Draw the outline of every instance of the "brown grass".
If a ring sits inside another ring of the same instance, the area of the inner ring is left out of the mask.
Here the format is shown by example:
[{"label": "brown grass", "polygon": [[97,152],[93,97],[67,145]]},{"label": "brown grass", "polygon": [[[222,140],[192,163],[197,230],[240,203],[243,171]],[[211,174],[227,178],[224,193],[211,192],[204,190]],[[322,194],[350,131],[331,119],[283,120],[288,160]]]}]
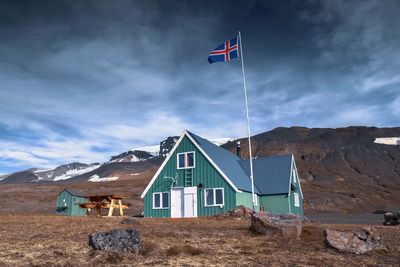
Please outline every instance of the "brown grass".
[{"label": "brown grass", "polygon": [[[269,236],[257,235],[249,231],[250,222],[246,220],[238,220],[230,218],[215,220],[203,218],[199,219],[140,219],[133,225],[121,224],[121,219],[116,218],[108,219],[35,215],[0,215],[0,266],[115,266],[148,265],[182,265],[197,266],[201,265],[226,266],[378,266],[396,266],[400,257],[400,227],[392,227],[376,226],[378,232],[387,247],[382,250],[360,255],[340,253],[333,249],[326,247],[323,235],[324,227],[339,229],[351,229],[357,227],[348,225],[331,225],[305,224],[303,234],[300,240],[289,242],[283,239]],[[144,250],[141,254],[127,254],[93,251],[88,245],[88,234],[96,232],[105,231],[117,228],[130,228],[135,227],[141,231]]]}]

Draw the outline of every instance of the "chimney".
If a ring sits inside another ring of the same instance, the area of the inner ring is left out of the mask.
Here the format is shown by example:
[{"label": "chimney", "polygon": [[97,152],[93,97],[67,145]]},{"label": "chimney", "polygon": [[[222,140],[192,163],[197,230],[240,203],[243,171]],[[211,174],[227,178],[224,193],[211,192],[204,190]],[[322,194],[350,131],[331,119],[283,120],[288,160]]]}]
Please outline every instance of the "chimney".
[{"label": "chimney", "polygon": [[237,141],[236,144],[237,156],[241,158],[241,154],[240,141]]}]

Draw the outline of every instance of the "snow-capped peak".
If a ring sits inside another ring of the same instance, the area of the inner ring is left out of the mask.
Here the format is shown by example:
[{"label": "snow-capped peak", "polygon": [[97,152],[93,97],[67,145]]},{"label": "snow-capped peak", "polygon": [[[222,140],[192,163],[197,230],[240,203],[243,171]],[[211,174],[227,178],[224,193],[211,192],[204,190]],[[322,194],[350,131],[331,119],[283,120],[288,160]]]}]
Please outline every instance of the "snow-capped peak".
[{"label": "snow-capped peak", "polygon": [[53,180],[53,181],[57,181],[69,179],[74,177],[80,175],[87,173],[96,169],[100,167],[102,165],[98,164],[94,164],[96,165],[89,165],[88,167],[76,169],[72,169],[67,171],[63,174],[55,177]]}]

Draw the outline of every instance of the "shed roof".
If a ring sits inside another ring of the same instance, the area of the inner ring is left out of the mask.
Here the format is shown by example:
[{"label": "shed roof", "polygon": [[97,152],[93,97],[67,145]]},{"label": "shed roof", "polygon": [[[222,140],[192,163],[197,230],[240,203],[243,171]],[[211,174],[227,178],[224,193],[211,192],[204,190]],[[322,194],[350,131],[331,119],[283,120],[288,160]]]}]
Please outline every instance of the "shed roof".
[{"label": "shed roof", "polygon": [[[253,160],[254,184],[254,192],[260,195],[268,195],[289,193],[291,170],[293,157],[291,153],[286,155],[260,157]],[[188,132],[196,142],[228,177],[235,185],[239,189],[244,191],[251,192],[250,168],[248,159],[244,160],[227,150],[221,147],[216,145],[211,142],[192,133]]]},{"label": "shed roof", "polygon": [[87,194],[84,192],[80,190],[76,189],[67,188],[62,191],[66,191],[70,193],[71,195],[76,196],[83,197],[87,197]]},{"label": "shed roof", "polygon": [[[282,194],[289,193],[290,182],[292,162],[292,154],[285,155],[264,157],[253,159],[254,182],[258,189],[261,195]],[[249,160],[240,160],[239,163],[249,176],[250,172]]]}]

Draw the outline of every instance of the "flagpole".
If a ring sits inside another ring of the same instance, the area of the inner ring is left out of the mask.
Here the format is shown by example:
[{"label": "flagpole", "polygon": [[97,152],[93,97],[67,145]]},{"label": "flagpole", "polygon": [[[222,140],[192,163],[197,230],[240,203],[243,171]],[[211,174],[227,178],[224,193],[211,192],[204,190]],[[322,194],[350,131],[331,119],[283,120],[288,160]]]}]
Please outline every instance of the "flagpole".
[{"label": "flagpole", "polygon": [[241,63],[243,80],[244,94],[246,112],[247,124],[248,141],[249,149],[250,174],[251,183],[252,197],[253,208],[253,212],[255,212],[255,207],[257,204],[256,197],[254,191],[254,178],[253,167],[252,156],[251,135],[250,128],[249,113],[248,109],[247,90],[245,75],[244,64],[241,35],[240,31],[238,32],[240,51],[240,59]]}]

